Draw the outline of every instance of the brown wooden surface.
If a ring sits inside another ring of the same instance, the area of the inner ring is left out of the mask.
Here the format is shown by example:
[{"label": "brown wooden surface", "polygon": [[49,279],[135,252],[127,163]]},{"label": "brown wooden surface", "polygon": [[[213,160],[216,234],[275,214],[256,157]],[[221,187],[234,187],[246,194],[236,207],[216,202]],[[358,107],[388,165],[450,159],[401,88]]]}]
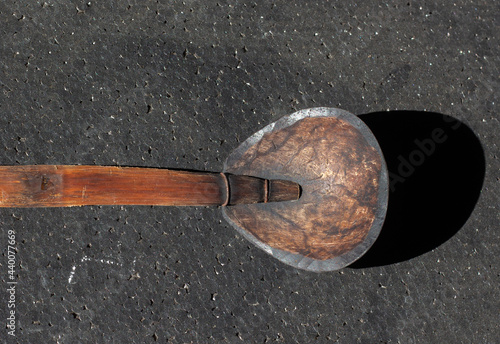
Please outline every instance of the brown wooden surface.
[{"label": "brown wooden surface", "polygon": [[33,166],[0,166],[0,207],[58,207],[88,205],[222,205],[227,199],[224,176],[217,173],[201,173],[150,168],[94,166],[68,166],[37,165]]},{"label": "brown wooden surface", "polygon": [[303,119],[288,127],[267,133],[243,153],[228,158],[226,171],[230,173],[255,175],[264,178],[283,178],[298,182],[302,188],[302,194],[298,202],[241,205],[225,208],[226,215],[239,227],[249,232],[260,241],[274,248],[319,260],[324,260],[336,257],[350,251],[365,239],[375,218],[379,181],[382,169],[382,160],[376,149],[368,144],[362,133],[349,123],[338,118],[326,117],[317,117]]},{"label": "brown wooden surface", "polygon": [[[59,207],[93,205],[155,205],[170,206],[209,205],[227,205],[244,203],[267,202],[269,198],[267,186],[269,182],[263,179],[245,176],[226,176],[220,173],[179,171],[175,170],[148,168],[103,166],[30,165],[26,166],[0,166],[0,207]],[[299,199],[299,186],[293,182],[286,190],[282,190],[282,200]]]}]

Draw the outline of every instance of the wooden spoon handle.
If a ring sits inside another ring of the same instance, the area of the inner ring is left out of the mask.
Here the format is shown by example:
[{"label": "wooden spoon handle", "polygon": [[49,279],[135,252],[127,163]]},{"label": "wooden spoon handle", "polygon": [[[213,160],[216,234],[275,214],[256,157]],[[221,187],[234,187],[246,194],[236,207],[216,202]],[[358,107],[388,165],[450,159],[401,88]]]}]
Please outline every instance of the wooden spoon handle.
[{"label": "wooden spoon handle", "polygon": [[196,172],[151,168],[100,166],[40,165],[25,165],[23,166],[0,166],[0,207],[63,207],[89,205],[159,205],[163,206],[218,205],[294,200],[300,197],[300,186],[294,182],[277,180],[268,180],[247,176],[226,175],[222,173]]}]

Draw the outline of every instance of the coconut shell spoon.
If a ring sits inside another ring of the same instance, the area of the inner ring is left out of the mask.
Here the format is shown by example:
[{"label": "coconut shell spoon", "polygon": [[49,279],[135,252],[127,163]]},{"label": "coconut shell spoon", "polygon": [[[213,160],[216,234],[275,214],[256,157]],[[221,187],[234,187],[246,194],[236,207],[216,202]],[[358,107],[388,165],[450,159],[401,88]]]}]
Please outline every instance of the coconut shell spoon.
[{"label": "coconut shell spoon", "polygon": [[361,257],[375,241],[381,229],[386,213],[388,198],[388,173],[380,147],[370,130],[358,117],[343,110],[331,108],[313,108],[295,112],[263,128],[249,138],[230,154],[221,173],[184,171],[153,168],[104,166],[51,165],[0,166],[0,207],[62,207],[94,205],[221,206],[225,218],[237,231],[254,244],[279,260],[297,268],[313,271],[331,271],[345,267]]}]

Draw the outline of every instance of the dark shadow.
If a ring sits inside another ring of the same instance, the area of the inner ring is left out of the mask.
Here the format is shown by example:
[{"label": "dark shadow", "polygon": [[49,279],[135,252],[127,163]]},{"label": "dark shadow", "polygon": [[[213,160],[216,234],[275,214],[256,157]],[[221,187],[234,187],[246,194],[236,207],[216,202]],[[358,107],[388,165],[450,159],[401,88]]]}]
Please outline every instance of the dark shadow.
[{"label": "dark shadow", "polygon": [[388,209],[386,219],[379,237],[369,251],[350,267],[361,268],[392,264],[413,258],[434,249],[452,237],[465,224],[476,204],[482,187],[485,171],[485,162],[484,153],[480,142],[471,129],[464,124],[449,116],[436,113],[409,111],[394,111],[367,114],[359,116],[370,128],[379,142],[388,166],[390,185]]}]

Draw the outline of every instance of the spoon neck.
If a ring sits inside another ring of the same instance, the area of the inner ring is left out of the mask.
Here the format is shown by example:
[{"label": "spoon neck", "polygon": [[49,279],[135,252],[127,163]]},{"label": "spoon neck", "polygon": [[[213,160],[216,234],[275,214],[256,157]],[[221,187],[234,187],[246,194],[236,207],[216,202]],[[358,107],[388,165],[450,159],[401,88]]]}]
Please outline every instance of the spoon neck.
[{"label": "spoon neck", "polygon": [[288,201],[297,200],[300,198],[301,190],[300,185],[294,182],[286,180],[271,180],[248,176],[242,175],[236,175],[228,174],[226,177],[228,181],[228,198],[227,205],[262,203]]}]

